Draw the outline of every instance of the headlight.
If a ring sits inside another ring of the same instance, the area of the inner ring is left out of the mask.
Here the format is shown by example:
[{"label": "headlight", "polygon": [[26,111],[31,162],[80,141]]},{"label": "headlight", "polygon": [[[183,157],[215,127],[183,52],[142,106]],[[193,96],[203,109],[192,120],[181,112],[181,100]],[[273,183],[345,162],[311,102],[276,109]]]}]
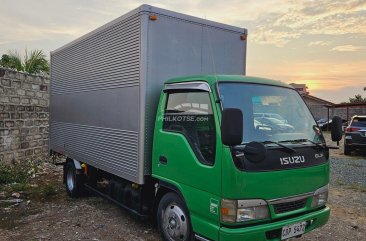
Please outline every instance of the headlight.
[{"label": "headlight", "polygon": [[321,188],[320,188],[314,192],[313,196],[313,200],[311,206],[312,208],[316,207],[323,206],[327,203],[328,197],[328,185]]},{"label": "headlight", "polygon": [[261,219],[269,218],[269,214],[268,207],[266,201],[260,199],[246,200],[235,200],[221,199],[221,220],[224,222],[242,222],[254,220]]}]

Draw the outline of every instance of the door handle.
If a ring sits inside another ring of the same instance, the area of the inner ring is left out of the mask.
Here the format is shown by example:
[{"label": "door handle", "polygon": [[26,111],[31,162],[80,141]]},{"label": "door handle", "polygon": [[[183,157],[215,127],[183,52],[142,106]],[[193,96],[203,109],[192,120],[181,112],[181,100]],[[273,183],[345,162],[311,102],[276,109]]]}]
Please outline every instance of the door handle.
[{"label": "door handle", "polygon": [[168,161],[166,157],[164,156],[160,156],[159,158],[159,162],[162,164],[166,165]]}]

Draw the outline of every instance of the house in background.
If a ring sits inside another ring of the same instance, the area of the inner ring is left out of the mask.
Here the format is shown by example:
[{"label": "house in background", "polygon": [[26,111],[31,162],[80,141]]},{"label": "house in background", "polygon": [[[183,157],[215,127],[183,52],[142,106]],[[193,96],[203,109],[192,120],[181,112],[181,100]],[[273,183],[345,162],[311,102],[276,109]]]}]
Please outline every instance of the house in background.
[{"label": "house in background", "polygon": [[313,115],[316,120],[324,118],[327,119],[328,117],[328,110],[327,106],[332,106],[335,104],[333,103],[320,98],[313,96],[309,94],[301,94],[302,97],[308,106]]},{"label": "house in background", "polygon": [[331,102],[311,95],[310,94],[306,85],[307,84],[299,84],[291,83],[290,85],[296,89],[302,97],[309,108],[313,115],[316,120],[324,118],[327,119],[328,117],[328,110],[327,106],[331,106],[335,104]]},{"label": "house in background", "polygon": [[307,88],[306,84],[301,84],[291,83],[290,85],[302,95],[305,94],[309,94],[308,90],[307,92],[308,86]]}]

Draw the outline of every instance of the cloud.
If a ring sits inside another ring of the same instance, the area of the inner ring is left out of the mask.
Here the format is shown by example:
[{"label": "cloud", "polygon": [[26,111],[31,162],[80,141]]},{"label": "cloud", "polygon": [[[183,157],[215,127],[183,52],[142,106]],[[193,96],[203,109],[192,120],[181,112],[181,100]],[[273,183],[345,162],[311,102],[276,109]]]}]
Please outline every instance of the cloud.
[{"label": "cloud", "polygon": [[364,49],[366,48],[361,46],[347,45],[340,45],[342,46],[337,46],[331,49],[331,51],[348,52],[354,52],[359,51]]},{"label": "cloud", "polygon": [[331,44],[331,42],[329,41],[313,41],[309,43],[308,42],[308,46],[327,46]]},{"label": "cloud", "polygon": [[[0,27],[5,34],[0,35],[0,42],[9,41],[15,41],[21,39],[29,41],[42,38],[54,39],[62,37],[75,38],[94,29],[99,26],[146,2],[153,5],[225,23],[250,28],[250,39],[259,44],[267,44],[282,47],[294,40],[306,35],[325,34],[329,35],[358,34],[366,35],[366,0],[350,0],[346,1],[334,0],[311,1],[291,0],[248,0],[244,2],[240,0],[228,0],[224,1],[214,0],[188,0],[184,1],[156,0],[127,0],[123,1],[117,0],[104,1],[100,0],[82,0],[76,1],[72,0],[54,1],[18,0],[16,5],[13,0],[2,0],[2,13],[0,17]],[[36,14],[28,9],[34,9],[41,14]]]},{"label": "cloud", "polygon": [[352,11],[356,11],[362,9],[366,6],[366,2],[363,0],[343,1],[345,0],[325,0],[321,1],[307,1],[303,8],[302,7],[301,12],[305,14],[305,15],[314,16],[331,13],[333,12]]},{"label": "cloud", "polygon": [[260,31],[256,34],[255,34],[250,38],[252,39],[256,42],[262,44],[272,44],[278,47],[282,47],[289,42],[294,39],[296,39],[300,37],[300,33],[294,33],[283,31],[279,31],[267,30],[265,31]]},{"label": "cloud", "polygon": [[273,44],[277,46],[285,46],[282,44],[278,45],[277,42],[269,41],[266,42],[261,40],[263,35],[271,34],[272,35],[280,35],[285,31],[293,36],[297,38],[289,38],[283,37],[283,42],[287,43],[302,36],[319,35],[338,36],[348,34],[366,36],[366,1],[355,0],[345,1],[324,0],[322,1],[306,1],[294,0],[285,2],[287,9],[285,12],[281,11],[267,13],[265,18],[260,18],[256,20],[257,24],[253,31],[253,39],[259,43],[264,44],[264,43]]}]

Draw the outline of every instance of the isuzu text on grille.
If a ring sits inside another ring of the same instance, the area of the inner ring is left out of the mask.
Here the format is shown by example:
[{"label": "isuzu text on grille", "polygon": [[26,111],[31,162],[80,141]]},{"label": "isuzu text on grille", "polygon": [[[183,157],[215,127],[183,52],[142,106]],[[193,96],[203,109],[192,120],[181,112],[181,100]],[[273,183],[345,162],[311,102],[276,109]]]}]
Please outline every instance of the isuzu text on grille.
[{"label": "isuzu text on grille", "polygon": [[286,157],[280,158],[281,165],[295,164],[300,163],[304,163],[305,161],[305,157],[303,156],[295,156],[291,157]]}]

